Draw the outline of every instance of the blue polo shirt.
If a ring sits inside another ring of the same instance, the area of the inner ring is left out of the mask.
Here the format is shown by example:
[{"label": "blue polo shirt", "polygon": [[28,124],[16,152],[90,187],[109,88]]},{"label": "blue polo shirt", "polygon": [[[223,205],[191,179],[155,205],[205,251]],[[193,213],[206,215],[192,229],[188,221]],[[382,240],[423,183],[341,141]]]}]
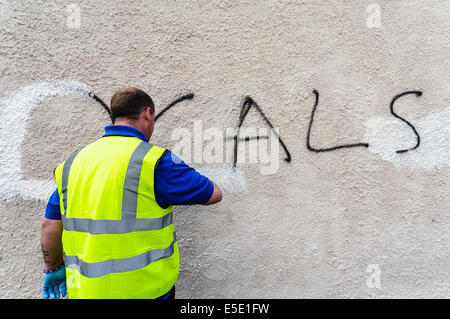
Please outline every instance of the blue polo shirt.
[{"label": "blue polo shirt", "polygon": [[[155,172],[155,190],[156,200],[161,207],[166,208],[171,205],[185,205],[204,204],[211,198],[214,188],[213,183],[206,177],[202,175],[186,164],[174,154],[168,151],[160,160]],[[111,136],[129,136],[136,137],[146,142],[149,142],[142,132],[132,127],[123,125],[110,125],[105,127],[105,132],[104,137]],[[60,205],[60,199],[57,189],[51,196],[46,207],[45,217],[49,219],[61,219]]]}]

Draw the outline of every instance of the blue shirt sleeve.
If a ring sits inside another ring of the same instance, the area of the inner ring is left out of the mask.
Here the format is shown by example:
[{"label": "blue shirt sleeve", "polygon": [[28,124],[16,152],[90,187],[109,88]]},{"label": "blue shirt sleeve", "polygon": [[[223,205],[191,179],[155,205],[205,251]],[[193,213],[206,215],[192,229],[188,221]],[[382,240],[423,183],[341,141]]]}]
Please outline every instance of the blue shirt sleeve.
[{"label": "blue shirt sleeve", "polygon": [[47,204],[45,212],[45,217],[49,219],[58,220],[62,219],[61,218],[60,203],[60,198],[58,192],[57,188],[51,196]]},{"label": "blue shirt sleeve", "polygon": [[186,164],[178,157],[174,154],[168,151],[161,159],[156,169],[155,175],[156,179],[155,184],[156,200],[161,207],[166,208],[171,205],[184,205],[205,204],[211,197],[214,190],[214,185],[209,179],[201,174],[191,167]]}]

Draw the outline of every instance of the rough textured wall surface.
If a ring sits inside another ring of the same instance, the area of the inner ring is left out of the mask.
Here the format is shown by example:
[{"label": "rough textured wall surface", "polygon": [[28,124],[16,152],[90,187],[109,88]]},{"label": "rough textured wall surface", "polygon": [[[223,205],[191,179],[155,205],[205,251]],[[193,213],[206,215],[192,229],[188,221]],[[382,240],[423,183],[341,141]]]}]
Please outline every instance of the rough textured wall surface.
[{"label": "rough textured wall surface", "polygon": [[[177,296],[186,298],[381,297],[450,297],[449,211],[450,117],[450,1],[437,0],[356,1],[282,0],[258,1],[42,1],[4,0],[0,2],[1,39],[0,52],[0,199],[0,298],[39,298],[43,264],[40,249],[40,225],[47,199],[55,185],[51,178],[54,167],[78,148],[100,137],[110,118],[93,94],[108,103],[113,93],[121,87],[138,86],[153,96],[158,112],[180,96],[193,93],[193,97],[180,102],[158,119],[152,142],[171,149],[177,145],[171,136],[173,129],[183,127],[192,132],[200,119],[204,129],[238,127],[241,109],[248,111],[244,125],[267,128],[269,120],[287,148],[280,147],[279,166],[274,174],[261,174],[261,163],[239,162],[233,167],[233,154],[215,169],[193,160],[193,164],[225,185],[224,200],[216,206],[176,207],[175,223],[181,254],[181,271],[177,286]],[[239,153],[245,152],[246,139],[238,141]],[[233,148],[233,136],[224,143]]]}]

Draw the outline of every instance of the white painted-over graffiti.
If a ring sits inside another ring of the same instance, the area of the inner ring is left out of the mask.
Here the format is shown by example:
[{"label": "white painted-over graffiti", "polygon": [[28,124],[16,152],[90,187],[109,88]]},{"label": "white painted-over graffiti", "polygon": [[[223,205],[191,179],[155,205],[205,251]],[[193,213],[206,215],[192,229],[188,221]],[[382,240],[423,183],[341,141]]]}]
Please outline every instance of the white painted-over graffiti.
[{"label": "white painted-over graffiti", "polygon": [[21,146],[24,141],[27,130],[27,123],[32,109],[39,103],[47,98],[55,96],[78,95],[90,97],[92,92],[88,86],[77,81],[67,79],[38,82],[25,86],[13,92],[6,99],[0,99],[0,164],[0,198],[8,200],[18,198],[28,199],[47,200],[50,195],[55,188],[55,181],[31,179],[24,180],[21,173]]},{"label": "white painted-over graffiti", "polygon": [[413,168],[421,168],[428,171],[438,170],[450,165],[450,107],[448,107],[440,112],[436,112],[418,120],[414,120],[414,125],[420,136],[421,140],[420,146],[415,150],[404,153],[396,153],[396,150],[404,148],[415,144],[414,135],[409,127],[397,119],[391,116],[382,117],[382,116],[373,117],[365,122],[365,139],[370,145],[368,150],[379,155],[383,159],[391,162],[398,166],[407,166]]},{"label": "white painted-over graffiti", "polygon": [[[56,96],[78,95],[88,97],[93,97],[93,92],[87,85],[70,79],[64,79],[39,82],[30,84],[15,91],[8,97],[0,100],[0,164],[0,199],[12,200],[17,198],[28,199],[47,200],[56,187],[55,182],[51,180],[23,179],[21,172],[21,161],[22,157],[21,148],[27,132],[27,123],[32,110],[35,106],[46,99]],[[198,170],[214,180],[227,191],[234,192],[246,192],[246,180],[244,175],[229,163],[219,167],[203,167]]]},{"label": "white painted-over graffiti", "polygon": [[[238,168],[230,163],[228,164],[217,164],[205,165],[200,167],[196,169],[199,173],[211,179],[222,189],[232,193],[247,193],[247,183],[245,174]],[[171,158],[174,163],[179,163],[183,160],[176,154],[171,151]]]},{"label": "white painted-over graffiti", "polygon": [[204,166],[197,169],[198,172],[207,177],[212,179],[219,187],[229,192],[234,193],[247,193],[247,183],[246,179],[245,174],[236,167],[231,164],[224,164],[219,166]]}]

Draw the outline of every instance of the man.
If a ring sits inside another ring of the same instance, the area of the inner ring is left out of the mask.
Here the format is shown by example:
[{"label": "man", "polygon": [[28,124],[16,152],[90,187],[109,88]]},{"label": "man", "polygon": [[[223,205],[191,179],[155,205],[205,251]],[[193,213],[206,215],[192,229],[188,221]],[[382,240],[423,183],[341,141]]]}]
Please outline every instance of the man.
[{"label": "man", "polygon": [[42,226],[42,248],[45,264],[42,292],[44,298],[58,298],[65,296],[67,288],[69,298],[174,298],[176,282],[179,270],[178,246],[172,221],[172,205],[214,204],[222,200],[221,190],[211,181],[197,172],[167,150],[147,143],[153,132],[155,120],[155,108],[152,99],[142,90],[135,88],[126,88],[115,93],[111,101],[111,111],[114,124],[105,127],[105,135],[73,154],[54,170],[57,188],[49,200]]}]

